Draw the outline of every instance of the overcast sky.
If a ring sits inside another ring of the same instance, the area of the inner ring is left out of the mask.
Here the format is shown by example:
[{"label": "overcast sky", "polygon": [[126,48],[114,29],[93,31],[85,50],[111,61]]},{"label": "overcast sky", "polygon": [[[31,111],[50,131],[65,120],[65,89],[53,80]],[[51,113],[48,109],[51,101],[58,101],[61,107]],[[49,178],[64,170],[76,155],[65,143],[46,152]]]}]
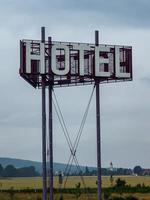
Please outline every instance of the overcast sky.
[{"label": "overcast sky", "polygon": [[[112,44],[129,45],[133,46],[133,76],[134,80],[131,82],[117,83],[101,85],[101,113],[102,167],[109,167],[109,163],[112,161],[115,167],[133,167],[138,164],[144,167],[150,167],[150,160],[148,156],[150,151],[150,19],[150,0],[106,0],[46,0],[42,1],[38,0],[28,0],[24,1],[16,0],[1,0],[0,5],[0,72],[1,76],[0,83],[0,157],[9,157],[27,159],[41,161],[41,91],[33,88],[19,76],[19,40],[24,39],[40,39],[40,26],[46,26],[46,37],[52,36],[53,40],[94,43],[94,30],[100,30],[100,43]],[[64,115],[71,138],[74,139],[77,132],[92,89],[92,85],[83,87],[74,87],[55,90],[59,102]],[[95,94],[94,94],[83,134],[77,152],[78,159],[80,164],[92,166],[96,166],[96,138],[95,115]],[[66,163],[68,159],[68,148],[56,115],[54,112],[54,161]]]}]

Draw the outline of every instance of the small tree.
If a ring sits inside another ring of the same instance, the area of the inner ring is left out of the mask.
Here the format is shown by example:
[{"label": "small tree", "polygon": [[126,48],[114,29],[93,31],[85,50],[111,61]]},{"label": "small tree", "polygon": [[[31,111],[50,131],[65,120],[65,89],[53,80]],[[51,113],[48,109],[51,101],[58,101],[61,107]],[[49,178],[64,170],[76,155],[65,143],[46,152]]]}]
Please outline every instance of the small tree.
[{"label": "small tree", "polygon": [[135,166],[133,170],[134,172],[135,173],[133,174],[142,175],[143,170],[141,166]]},{"label": "small tree", "polygon": [[10,199],[13,200],[14,200],[15,190],[14,192],[14,187],[11,187],[9,191]]},{"label": "small tree", "polygon": [[137,200],[139,199],[131,195],[127,197],[126,196],[126,200]]},{"label": "small tree", "polygon": [[81,189],[80,191],[81,183],[79,181],[78,184],[75,185],[76,189],[75,193],[76,197],[77,200],[81,195]]},{"label": "small tree", "polygon": [[63,200],[64,199],[62,194],[59,199],[59,200]]},{"label": "small tree", "polygon": [[3,170],[4,170],[1,164],[0,165],[0,177],[4,176],[3,175]]},{"label": "small tree", "polygon": [[85,174],[84,172],[85,176],[89,176],[90,174],[90,172],[87,166],[86,166],[85,170]]},{"label": "small tree", "polygon": [[116,185],[114,186],[119,187],[125,187],[126,185],[126,181],[125,180],[121,180],[119,177],[116,181]]},{"label": "small tree", "polygon": [[104,200],[109,200],[111,196],[111,193],[109,192],[104,192],[103,196],[104,198]]},{"label": "small tree", "polygon": [[12,165],[7,165],[3,171],[3,176],[6,177],[15,177],[16,175],[16,168]]},{"label": "small tree", "polygon": [[112,174],[110,177],[110,184],[113,188],[114,183],[114,179]]},{"label": "small tree", "polygon": [[41,197],[37,197],[37,200],[42,200],[42,198]]},{"label": "small tree", "polygon": [[115,196],[114,195],[113,200],[125,200],[125,198],[123,197]]},{"label": "small tree", "polygon": [[95,184],[98,185],[98,180],[96,180]]}]

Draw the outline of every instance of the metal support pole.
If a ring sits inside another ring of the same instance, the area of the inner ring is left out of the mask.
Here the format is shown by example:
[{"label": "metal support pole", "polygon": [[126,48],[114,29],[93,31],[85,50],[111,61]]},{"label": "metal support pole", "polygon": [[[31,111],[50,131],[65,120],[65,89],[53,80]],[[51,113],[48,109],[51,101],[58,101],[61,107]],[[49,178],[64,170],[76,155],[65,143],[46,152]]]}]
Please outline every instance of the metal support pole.
[{"label": "metal support pole", "polygon": [[[50,200],[53,200],[53,129],[52,112],[52,93],[53,87],[52,82],[50,79],[49,90],[49,179],[50,195]],[[51,74],[51,56],[50,58],[51,52],[51,37],[48,37],[49,49],[49,71]]]},{"label": "metal support pole", "polygon": [[[100,89],[99,84],[100,84],[98,80],[95,80],[96,92],[96,115],[97,131],[97,170],[98,176],[97,174],[98,178],[98,200],[101,200],[102,198],[102,190],[101,185],[102,187],[101,180],[101,144],[100,127]],[[99,32],[97,31],[95,31],[95,45],[98,46],[99,44]],[[97,65],[96,67],[98,67]]]},{"label": "metal support pole", "polygon": [[[42,168],[43,182],[43,200],[46,200],[47,198],[47,186],[46,181],[47,183],[46,178],[46,93],[45,82],[45,78],[43,75],[42,80],[42,166],[43,170]],[[42,42],[45,42],[45,27],[42,27],[41,30],[41,38]]]},{"label": "metal support pole", "polygon": [[50,154],[49,163],[49,169],[50,167],[49,175],[50,191],[50,200],[53,200],[53,138],[52,123],[52,92],[53,86],[51,85],[49,85],[49,156]]}]

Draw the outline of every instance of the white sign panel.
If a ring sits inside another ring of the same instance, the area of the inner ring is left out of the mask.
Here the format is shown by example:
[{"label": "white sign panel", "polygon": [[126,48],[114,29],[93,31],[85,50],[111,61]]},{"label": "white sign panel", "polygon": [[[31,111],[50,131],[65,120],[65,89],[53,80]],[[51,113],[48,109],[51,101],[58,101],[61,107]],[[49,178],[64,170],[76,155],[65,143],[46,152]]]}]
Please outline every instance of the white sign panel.
[{"label": "white sign panel", "polygon": [[21,62],[21,72],[27,75],[34,75],[34,80],[39,78],[35,76],[45,75],[53,76],[54,84],[56,80],[63,84],[74,81],[79,82],[89,82],[95,79],[105,80],[126,79],[132,79],[132,47],[128,46],[111,45],[107,45],[101,44],[97,46],[93,44],[74,43],[60,42],[52,42],[51,45],[37,41],[23,40],[21,43]]}]

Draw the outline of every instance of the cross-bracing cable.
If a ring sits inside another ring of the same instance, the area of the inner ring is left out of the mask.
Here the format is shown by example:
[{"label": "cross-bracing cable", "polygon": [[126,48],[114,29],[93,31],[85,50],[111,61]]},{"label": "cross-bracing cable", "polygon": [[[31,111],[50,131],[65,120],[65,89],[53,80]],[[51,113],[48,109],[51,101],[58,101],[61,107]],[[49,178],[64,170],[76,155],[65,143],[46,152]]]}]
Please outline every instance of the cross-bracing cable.
[{"label": "cross-bracing cable", "polygon": [[[63,131],[66,139],[67,141],[67,143],[71,152],[71,156],[72,154],[74,159],[75,155],[75,152],[73,156],[72,146],[71,139],[69,143],[70,136],[68,140],[68,138],[67,133],[66,135],[65,129],[61,120],[61,118],[57,109],[55,102],[53,102],[54,107],[58,118]],[[66,128],[66,130],[67,130],[67,129]],[[71,160],[71,157],[70,158]]]},{"label": "cross-bracing cable", "polygon": [[70,155],[66,169],[66,171],[68,167],[71,159],[72,155],[76,154],[76,151],[81,137],[84,126],[87,116],[89,108],[92,98],[94,90],[94,86],[89,100],[89,101],[87,105],[86,110],[83,117],[79,130],[75,141],[73,147],[72,151]]},{"label": "cross-bracing cable", "polygon": [[[94,90],[94,89],[93,87],[92,93],[90,97],[90,99],[88,103],[87,107],[82,120],[80,128],[78,132],[78,134],[76,138],[75,142],[73,146],[75,148],[70,148],[72,156],[73,155],[75,155],[77,147],[78,147],[79,142],[82,132],[85,122],[89,107],[93,94]],[[55,99],[56,99],[59,111],[61,115],[62,120],[68,137],[67,141],[69,139],[68,143],[70,143],[69,147],[72,147],[72,144],[70,139],[69,134],[67,130],[63,116],[57,100],[56,96],[55,94]],[[70,163],[70,158],[69,161]]]},{"label": "cross-bracing cable", "polygon": [[[66,134],[67,136],[66,135],[67,141],[69,145],[70,150],[72,155],[75,155],[77,147],[78,147],[79,142],[82,132],[86,119],[88,112],[91,100],[93,95],[94,89],[93,87],[92,93],[90,97],[90,99],[88,103],[87,107],[82,120],[80,128],[78,132],[78,134],[76,138],[75,142],[73,146],[72,145],[68,131],[66,127],[66,126],[62,113],[57,100],[55,93],[54,94],[55,100],[57,104],[62,120],[64,126],[63,131],[65,127],[66,132],[65,136]],[[70,159],[69,157],[69,161],[70,163]]]},{"label": "cross-bracing cable", "polygon": [[[73,151],[71,150],[72,142],[71,145],[68,139],[67,134],[65,132],[65,128],[64,130],[63,124],[60,117],[56,106],[54,101],[53,100],[53,104],[58,118],[61,125],[63,131],[68,144],[71,152]],[[81,171],[80,167],[77,160],[75,153],[72,158],[72,161],[73,163],[73,159],[74,160],[78,170]],[[69,173],[71,169],[72,164],[71,162],[71,165],[67,165],[69,166],[69,168],[67,176],[65,183],[65,186],[68,178]],[[84,187],[86,188],[86,185],[84,180],[82,176],[80,174],[80,177]],[[71,154],[72,156],[72,153]]]},{"label": "cross-bracing cable", "polygon": [[[74,160],[79,171],[81,171],[81,170],[80,166],[76,157],[76,151],[81,137],[84,126],[87,116],[89,108],[93,94],[94,90],[94,86],[92,92],[92,93],[85,112],[79,129],[76,139],[74,143],[74,145],[72,145],[72,143],[66,126],[62,113],[57,100],[55,93],[54,94],[55,99],[57,106],[58,107],[56,108],[54,101],[53,102],[56,112],[57,115],[63,130],[66,139],[71,152],[71,153],[68,164],[67,165],[65,171],[68,171],[68,175],[69,175],[69,171],[70,172],[73,160]],[[84,186],[85,184],[84,180],[82,176],[80,176],[83,183]],[[71,163],[71,165],[69,165],[71,158],[73,156]],[[68,169],[68,165],[69,166],[69,170],[66,169]],[[66,184],[67,180],[67,178],[65,182]],[[60,112],[60,117],[59,115]],[[57,108],[58,108],[58,111],[57,109]],[[58,112],[59,110],[59,114]],[[68,179],[68,176],[67,177]]]},{"label": "cross-bracing cable", "polygon": [[[71,148],[72,144],[73,143],[69,144],[69,141],[65,132],[65,130],[63,126],[63,124],[59,115],[57,108],[55,104],[55,102],[53,102],[56,113],[58,117],[59,121],[61,125],[66,139],[71,151],[71,156],[73,154]],[[77,167],[78,171],[81,171],[80,167],[77,160],[75,153],[72,158],[72,161],[73,163],[73,159],[74,160]],[[69,168],[67,176],[65,183],[65,186],[66,184],[70,170],[71,170],[72,163],[71,164],[70,166],[69,164]],[[86,185],[84,180],[82,176],[80,175],[81,180],[84,187],[86,190]],[[66,129],[67,131],[67,128]]]}]

